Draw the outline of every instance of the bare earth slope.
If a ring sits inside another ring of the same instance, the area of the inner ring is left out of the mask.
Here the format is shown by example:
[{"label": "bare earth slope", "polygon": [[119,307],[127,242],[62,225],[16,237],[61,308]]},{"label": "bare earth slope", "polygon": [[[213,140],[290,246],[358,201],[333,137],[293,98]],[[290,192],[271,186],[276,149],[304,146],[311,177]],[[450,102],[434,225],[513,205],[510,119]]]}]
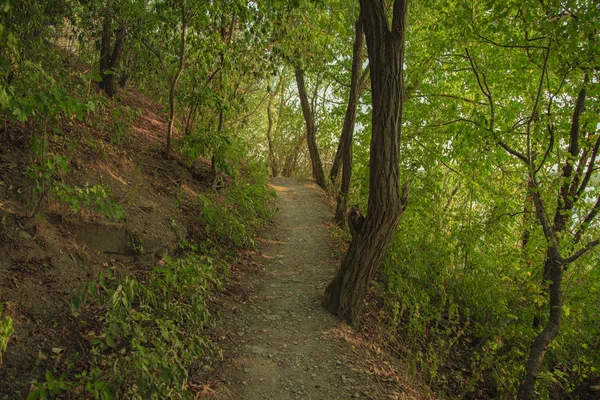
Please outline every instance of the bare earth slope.
[{"label": "bare earth slope", "polygon": [[279,178],[271,182],[279,197],[279,212],[275,224],[266,234],[255,261],[264,268],[264,273],[249,278],[250,292],[245,302],[229,304],[224,316],[224,363],[220,378],[222,390],[217,390],[219,398],[254,400],[273,399],[404,399],[421,398],[390,364],[381,360],[381,354],[377,354],[344,324],[323,310],[320,303],[325,288],[340,262],[331,255],[330,234],[326,224],[331,222],[332,210],[320,200],[321,193],[313,182]]}]

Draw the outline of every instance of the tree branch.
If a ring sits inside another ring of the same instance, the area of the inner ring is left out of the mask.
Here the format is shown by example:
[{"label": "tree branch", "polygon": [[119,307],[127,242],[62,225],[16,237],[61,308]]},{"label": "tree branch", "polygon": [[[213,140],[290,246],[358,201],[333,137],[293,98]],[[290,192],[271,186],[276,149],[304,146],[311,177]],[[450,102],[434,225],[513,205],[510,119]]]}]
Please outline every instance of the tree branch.
[{"label": "tree branch", "polygon": [[578,243],[585,232],[587,228],[596,217],[600,211],[600,194],[595,204],[586,217],[580,225],[578,229],[574,235],[574,243]]},{"label": "tree branch", "polygon": [[549,248],[552,258],[563,261],[559,251],[559,246],[558,239],[553,229],[542,202],[537,181],[533,175],[530,175],[531,184],[530,187],[530,192],[533,198],[538,219],[542,227],[543,232],[546,239],[549,243]]},{"label": "tree branch", "polygon": [[494,104],[491,92],[489,88],[485,74],[478,72],[478,67],[476,62],[471,56],[467,48],[465,48],[466,54],[472,69],[476,77],[479,87],[481,91],[488,100],[488,102],[490,109],[490,115],[489,130],[493,132],[494,126]]},{"label": "tree branch", "polygon": [[599,244],[600,244],[600,239],[595,239],[589,243],[581,249],[566,259],[564,261],[564,265],[569,264],[573,262],[590,251]]},{"label": "tree branch", "polygon": [[537,115],[537,110],[539,103],[543,87],[544,80],[547,70],[547,66],[549,58],[550,52],[550,43],[547,49],[546,54],[544,59],[544,63],[541,71],[539,83],[533,108],[529,119],[526,126],[527,142],[527,155],[529,159],[530,164],[529,166],[532,171],[536,170],[533,164],[534,163],[531,152],[531,138],[530,134],[531,128],[531,124]]},{"label": "tree branch", "polygon": [[593,171],[595,170],[594,165],[595,167],[595,163],[600,147],[600,135],[595,143],[592,153],[590,157],[585,175],[574,197],[577,200],[586,189],[590,179]]},{"label": "tree branch", "polygon": [[447,94],[433,94],[431,95],[419,94],[417,95],[413,95],[410,97],[417,97],[422,98],[435,97],[450,98],[467,102],[476,105],[488,106],[488,103],[480,102],[467,98],[455,95]]},{"label": "tree branch", "polygon": [[407,10],[408,0],[395,0],[393,7],[392,34],[398,38],[403,39],[405,30],[405,21]]},{"label": "tree branch", "polygon": [[429,125],[425,125],[421,127],[424,128],[428,128],[439,127],[448,125],[459,122],[467,122],[479,127],[485,130],[489,131],[489,128],[488,128],[473,120],[472,120],[465,118],[459,118],[454,120],[437,124]]},{"label": "tree branch", "polygon": [[588,80],[588,75],[585,73],[583,86],[580,90],[576,100],[571,124],[569,146],[568,150],[569,154],[566,158],[562,170],[562,178],[564,181],[560,189],[558,200],[558,206],[555,213],[554,220],[554,228],[557,233],[564,229],[567,218],[564,211],[570,211],[573,206],[573,201],[569,197],[569,192],[573,170],[573,158],[578,157],[579,153],[579,135],[580,133],[579,118],[584,108],[586,93],[585,84]]},{"label": "tree branch", "polygon": [[[546,49],[549,48],[545,46],[529,45],[524,45],[502,44],[494,41],[478,33],[474,30],[474,34],[485,42],[489,44],[491,44],[498,47],[507,48],[533,49]],[[539,40],[544,38],[537,38],[534,40]],[[474,25],[473,28],[475,28]]]},{"label": "tree branch", "polygon": [[510,154],[516,157],[521,160],[527,165],[530,165],[529,160],[527,156],[526,156],[522,153],[512,148],[502,141],[501,140],[496,143],[499,145],[504,149]]}]

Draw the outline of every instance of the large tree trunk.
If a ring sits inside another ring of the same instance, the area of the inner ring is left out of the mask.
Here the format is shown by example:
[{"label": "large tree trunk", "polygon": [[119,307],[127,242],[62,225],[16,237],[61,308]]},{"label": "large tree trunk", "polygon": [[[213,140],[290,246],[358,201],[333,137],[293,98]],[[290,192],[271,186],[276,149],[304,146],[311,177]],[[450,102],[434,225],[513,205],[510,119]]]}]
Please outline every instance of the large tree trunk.
[{"label": "large tree trunk", "polygon": [[[344,123],[340,139],[340,151],[342,159],[343,168],[342,173],[342,182],[340,190],[338,194],[335,216],[336,223],[342,227],[344,226],[347,207],[347,202],[350,186],[352,174],[352,144],[356,113],[356,109],[360,94],[360,89],[359,87],[360,79],[359,75],[362,69],[363,55],[363,29],[360,17],[356,23],[351,76],[351,83],[348,103],[346,111]],[[334,168],[334,164],[330,177],[335,181]]]},{"label": "large tree trunk", "polygon": [[368,212],[366,219],[353,238],[337,275],[326,290],[323,304],[326,309],[344,319],[352,326],[357,326],[362,309],[362,305],[370,282],[373,278],[392,238],[407,202],[408,188],[406,185],[401,197],[399,183],[399,165],[401,128],[404,86],[403,81],[403,65],[405,24],[407,8],[407,0],[394,0],[392,24],[390,29],[383,0],[360,0],[361,10],[370,62],[372,89],[372,135],[370,151],[370,178]]},{"label": "large tree trunk", "polygon": [[304,75],[302,69],[295,65],[295,73],[302,110],[305,121],[307,134],[307,141],[312,167],[312,175],[316,182],[321,188],[326,189],[326,184],[325,177],[316,141],[316,125],[314,117],[314,111],[310,106],[304,80]]}]

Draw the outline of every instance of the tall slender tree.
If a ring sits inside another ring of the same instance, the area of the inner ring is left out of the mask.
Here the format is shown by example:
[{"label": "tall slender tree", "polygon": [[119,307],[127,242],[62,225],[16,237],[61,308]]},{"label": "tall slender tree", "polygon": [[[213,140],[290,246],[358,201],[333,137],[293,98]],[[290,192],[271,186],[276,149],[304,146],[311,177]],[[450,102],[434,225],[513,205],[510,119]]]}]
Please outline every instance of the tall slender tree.
[{"label": "tall slender tree", "polygon": [[314,113],[315,112],[314,107],[311,107],[309,101],[304,78],[304,72],[301,67],[295,65],[295,75],[303,114],[305,121],[307,135],[306,135],[309,152],[311,160],[313,178],[321,188],[326,189],[327,185],[326,186],[325,176],[317,145],[316,138],[317,128]]},{"label": "tall slender tree", "polygon": [[[355,37],[353,51],[350,91],[342,132],[340,138],[339,151],[342,161],[342,178],[341,187],[338,195],[335,216],[336,223],[340,226],[344,226],[347,207],[347,203],[352,174],[352,143],[356,114],[356,109],[360,94],[361,79],[359,76],[362,68],[363,56],[363,37],[364,33],[360,17],[355,24]],[[335,161],[330,176],[333,182],[335,176],[334,172],[336,168]]]}]

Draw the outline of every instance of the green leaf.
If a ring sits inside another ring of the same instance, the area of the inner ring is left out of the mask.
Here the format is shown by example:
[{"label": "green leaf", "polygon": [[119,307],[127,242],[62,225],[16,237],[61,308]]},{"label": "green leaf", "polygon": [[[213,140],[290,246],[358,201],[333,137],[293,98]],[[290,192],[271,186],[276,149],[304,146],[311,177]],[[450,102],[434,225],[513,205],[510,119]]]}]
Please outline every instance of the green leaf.
[{"label": "green leaf", "polygon": [[30,392],[27,397],[27,400],[37,400],[41,398],[41,391],[38,389]]}]

